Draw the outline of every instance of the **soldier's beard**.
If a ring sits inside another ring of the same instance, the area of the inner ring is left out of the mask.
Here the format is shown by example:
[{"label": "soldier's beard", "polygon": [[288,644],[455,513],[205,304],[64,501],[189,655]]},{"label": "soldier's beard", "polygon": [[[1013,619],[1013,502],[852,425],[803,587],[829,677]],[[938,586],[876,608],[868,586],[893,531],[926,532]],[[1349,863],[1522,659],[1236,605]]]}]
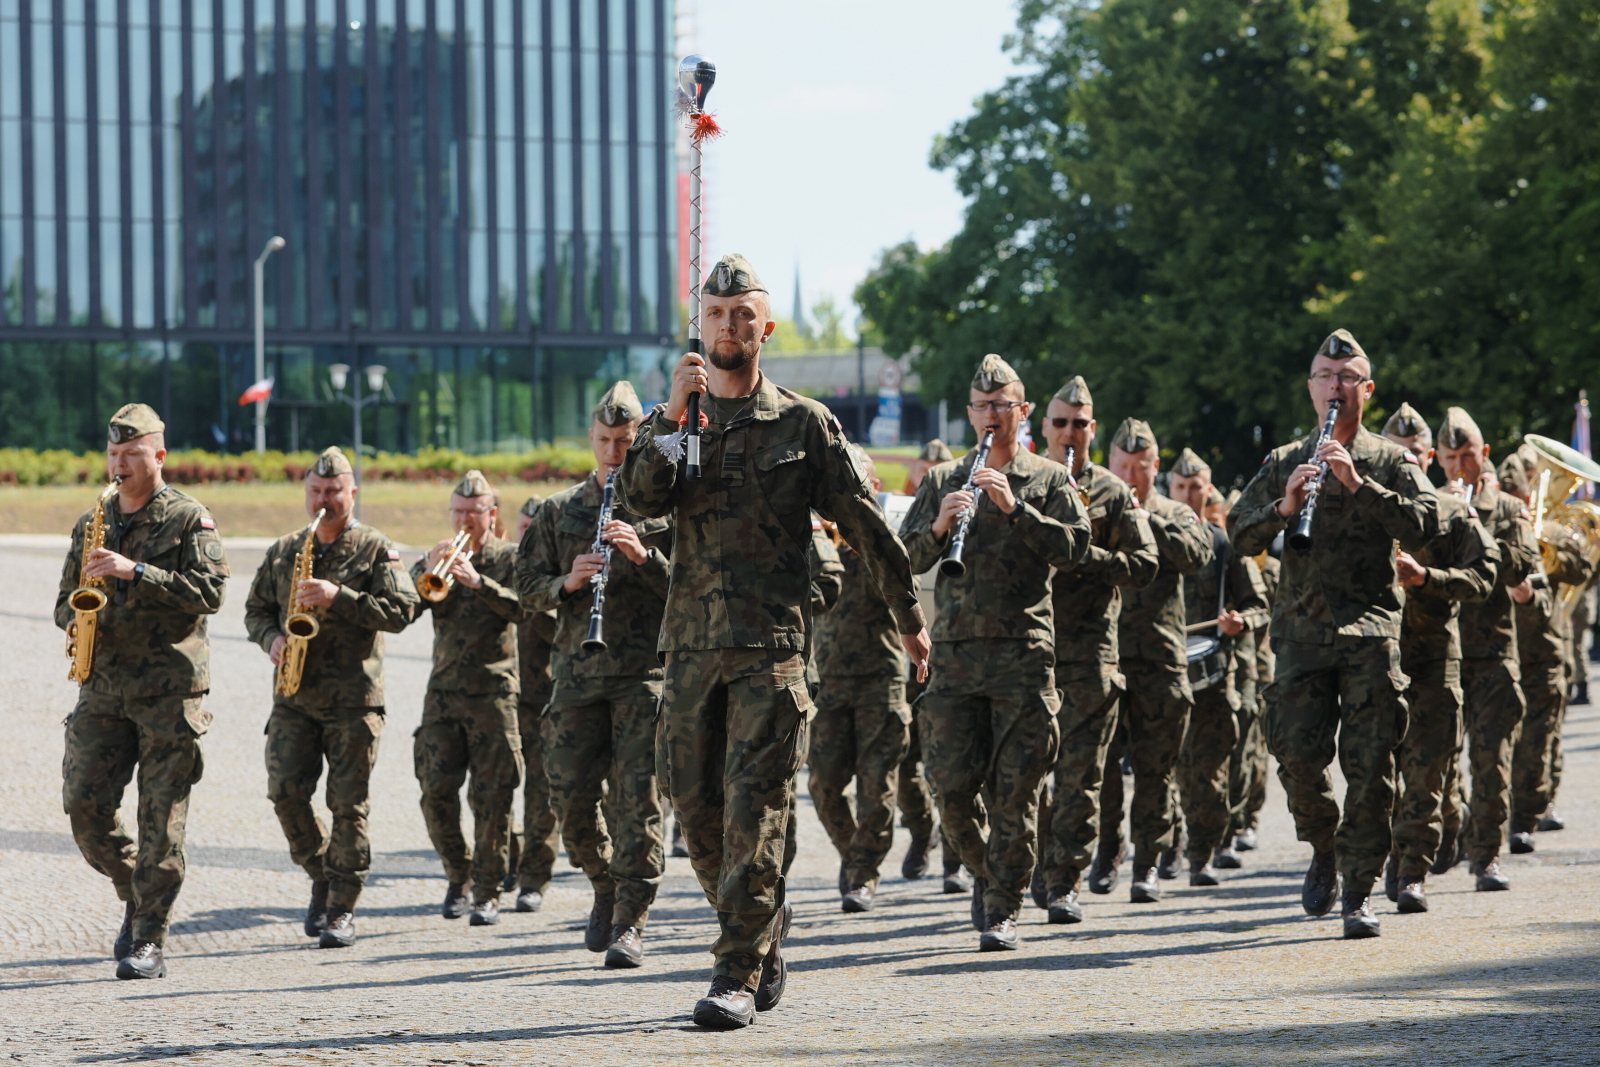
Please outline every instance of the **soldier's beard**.
[{"label": "soldier's beard", "polygon": [[729,372],[740,370],[752,362],[760,347],[740,344],[732,351],[726,351],[726,342],[714,343],[709,353],[710,364],[720,370]]}]

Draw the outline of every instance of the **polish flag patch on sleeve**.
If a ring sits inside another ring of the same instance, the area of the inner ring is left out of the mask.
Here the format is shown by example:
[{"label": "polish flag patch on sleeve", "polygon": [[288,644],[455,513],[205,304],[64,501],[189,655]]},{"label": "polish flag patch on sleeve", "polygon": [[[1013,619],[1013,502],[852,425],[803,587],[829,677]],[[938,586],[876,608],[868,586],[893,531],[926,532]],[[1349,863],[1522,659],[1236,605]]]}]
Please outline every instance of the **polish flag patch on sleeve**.
[{"label": "polish flag patch on sleeve", "polygon": [[1403,459],[1407,462],[1419,467],[1421,466],[1420,461],[1415,455],[1408,451],[1403,452]]},{"label": "polish flag patch on sleeve", "polygon": [[203,516],[200,521],[200,525],[203,529],[214,530],[216,529],[216,525],[213,519],[208,516]]},{"label": "polish flag patch on sleeve", "polygon": [[387,549],[387,559],[391,562],[401,562],[401,555],[399,551],[393,548]]}]

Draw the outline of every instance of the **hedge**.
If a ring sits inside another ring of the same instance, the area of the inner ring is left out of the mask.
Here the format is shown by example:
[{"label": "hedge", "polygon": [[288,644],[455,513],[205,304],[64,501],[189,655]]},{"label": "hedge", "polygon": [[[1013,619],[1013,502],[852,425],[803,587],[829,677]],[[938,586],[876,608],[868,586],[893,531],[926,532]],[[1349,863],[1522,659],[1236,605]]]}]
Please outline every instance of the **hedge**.
[{"label": "hedge", "polygon": [[[586,448],[556,444],[521,453],[469,454],[455,450],[425,449],[413,454],[380,452],[363,461],[364,480],[453,481],[468,469],[481,469],[492,481],[507,482],[514,480],[532,482],[582,477],[595,466],[592,455]],[[167,481],[179,484],[201,484],[221,482],[297,482],[318,457],[314,452],[285,453],[276,451],[230,455],[194,450],[169,453],[164,467]],[[79,454],[65,450],[0,449],[0,484],[31,486],[90,484],[104,478],[105,456],[98,452]]]}]

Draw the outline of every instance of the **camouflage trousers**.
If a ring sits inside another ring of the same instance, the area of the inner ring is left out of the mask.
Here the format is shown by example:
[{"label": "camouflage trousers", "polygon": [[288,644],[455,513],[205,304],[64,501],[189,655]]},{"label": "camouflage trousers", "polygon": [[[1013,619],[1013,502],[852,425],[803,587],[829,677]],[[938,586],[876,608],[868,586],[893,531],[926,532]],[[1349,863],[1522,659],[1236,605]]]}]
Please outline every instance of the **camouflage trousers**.
[{"label": "camouflage trousers", "polygon": [[813,704],[807,687],[804,656],[790,650],[754,648],[668,652],[658,732],[658,778],[682,824],[691,863],[708,900],[717,913],[721,932],[713,946],[714,974],[733,978],[753,987],[770,944],[773,921],[785,898],[781,867],[795,778],[807,751]]},{"label": "camouflage trousers", "polygon": [[1398,856],[1400,877],[1410,879],[1425,877],[1438,852],[1446,822],[1447,806],[1457,809],[1449,812],[1451,829],[1459,828],[1460,816],[1450,784],[1452,766],[1458,761],[1462,734],[1462,695],[1459,659],[1406,665],[1411,682],[1407,692],[1408,726],[1397,755],[1400,786],[1394,808],[1392,849]]},{"label": "camouflage trousers", "polygon": [[1057,752],[1059,703],[1052,681],[1053,648],[1038,640],[972,640],[934,643],[931,678],[924,699],[921,746],[934,785],[946,834],[958,847],[963,863],[988,881],[983,905],[989,915],[1017,916],[1036,861],[1039,786],[1052,766]]},{"label": "camouflage trousers", "polygon": [[1500,658],[1464,659],[1462,663],[1462,684],[1464,695],[1464,725],[1470,777],[1469,816],[1466,843],[1467,859],[1480,865],[1497,859],[1504,840],[1505,827],[1510,815],[1512,750],[1527,705],[1520,684],[1520,664]]},{"label": "camouflage trousers", "polygon": [[545,768],[540,721],[547,699],[532,703],[525,697],[518,702],[518,726],[524,770],[523,779],[523,810],[520,830],[513,833],[512,848],[517,857],[514,865],[519,887],[543,893],[548,889],[559,847],[558,819],[551,804],[549,780]]},{"label": "camouflage trousers", "polygon": [[[824,677],[812,726],[809,759],[809,788],[817,814],[841,858],[850,887],[876,887],[882,862],[892,846],[897,774],[910,746],[911,711],[905,700],[905,681],[895,676]],[[855,786],[854,812],[846,792],[853,779]]]},{"label": "camouflage trousers", "polygon": [[938,831],[944,858],[957,859],[960,852],[936,818],[937,804],[922,754],[921,736],[924,713],[918,699],[926,689],[926,683],[919,683],[913,678],[906,682],[907,697],[912,713],[909,748],[900,768],[896,784],[896,799],[901,815],[901,825],[911,832],[914,837],[930,837]]},{"label": "camouflage trousers", "polygon": [[1053,674],[1060,705],[1057,719],[1060,741],[1050,788],[1042,792],[1040,822],[1041,860],[1045,868],[1045,880],[1052,894],[1075,888],[1081,870],[1087,868],[1099,830],[1102,785],[1107,763],[1107,755],[1117,723],[1121,678],[1100,664],[1059,665]]},{"label": "camouflage trousers", "polygon": [[1154,866],[1162,852],[1174,847],[1180,815],[1174,778],[1193,700],[1183,667],[1140,661],[1123,661],[1120,666],[1128,686],[1120,701],[1116,733],[1106,755],[1107,772],[1103,776],[1099,830],[1110,842],[1123,840],[1124,784],[1120,769],[1125,754],[1133,767],[1134,783],[1129,824],[1136,866]]},{"label": "camouflage trousers", "polygon": [[656,716],[660,682],[635,678],[557,680],[553,699],[540,725],[551,796],[569,857],[585,872],[597,894],[616,893],[612,924],[643,929],[665,870],[662,808],[656,785]]},{"label": "camouflage trousers", "polygon": [[1525,697],[1527,708],[1513,752],[1511,826],[1512,833],[1534,831],[1541,816],[1554,799],[1553,776],[1554,760],[1567,700],[1567,670],[1561,665],[1530,665],[1523,665],[1521,686]]},{"label": "camouflage trousers", "polygon": [[1230,833],[1236,834],[1257,828],[1261,811],[1265,804],[1268,772],[1268,756],[1259,698],[1252,695],[1251,699],[1241,699],[1241,706],[1236,715],[1240,737],[1229,760]]},{"label": "camouflage trousers", "polygon": [[1230,761],[1239,740],[1239,724],[1226,688],[1220,684],[1195,693],[1178,767],[1181,801],[1188,837],[1186,854],[1190,862],[1209,862],[1214,850],[1225,843],[1232,821],[1229,791]]},{"label": "camouflage trousers", "polygon": [[[1266,690],[1268,747],[1275,758],[1299,839],[1322,851],[1333,850],[1348,890],[1369,891],[1390,852],[1394,786],[1394,755],[1407,726],[1406,678],[1401,669],[1397,639],[1336,635],[1328,645],[1284,641],[1277,648],[1277,678]],[[1342,814],[1328,769],[1337,754],[1347,785]]]},{"label": "camouflage trousers", "polygon": [[[329,882],[329,907],[353,911],[369,873],[371,857],[368,817],[370,810],[369,783],[385,721],[382,707],[311,708],[280,702],[273,706],[266,728],[266,762],[269,796],[286,837],[292,858],[316,882]],[[327,770],[325,801],[332,819],[331,830],[315,813],[311,804],[326,760]]]},{"label": "camouflage trousers", "polygon": [[[508,868],[512,804],[523,770],[515,693],[468,694],[460,691],[428,690],[421,724],[414,734],[414,770],[421,789],[420,806],[432,842],[450,883],[472,882],[475,902],[498,899]],[[462,832],[460,792],[465,784],[474,822],[474,844],[469,846]]]},{"label": "camouflage trousers", "polygon": [[[63,806],[76,844],[91,867],[110,878],[120,901],[134,903],[132,937],[163,945],[171,911],[184,881],[186,866],[184,847],[188,804],[192,786],[201,779],[204,764],[200,740],[211,719],[201,706],[202,695],[129,698],[84,688],[66,721],[63,765]],[[138,770],[137,843],[129,834],[118,812],[126,788]]]}]

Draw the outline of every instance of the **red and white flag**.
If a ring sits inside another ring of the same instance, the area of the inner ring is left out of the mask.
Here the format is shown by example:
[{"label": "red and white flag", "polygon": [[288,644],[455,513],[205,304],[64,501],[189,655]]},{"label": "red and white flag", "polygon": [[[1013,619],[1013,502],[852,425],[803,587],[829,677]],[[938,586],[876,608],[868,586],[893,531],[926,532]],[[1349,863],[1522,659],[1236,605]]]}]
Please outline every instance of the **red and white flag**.
[{"label": "red and white flag", "polygon": [[274,378],[268,377],[253,384],[242,393],[238,402],[240,407],[268,400],[272,393],[275,382]]}]

